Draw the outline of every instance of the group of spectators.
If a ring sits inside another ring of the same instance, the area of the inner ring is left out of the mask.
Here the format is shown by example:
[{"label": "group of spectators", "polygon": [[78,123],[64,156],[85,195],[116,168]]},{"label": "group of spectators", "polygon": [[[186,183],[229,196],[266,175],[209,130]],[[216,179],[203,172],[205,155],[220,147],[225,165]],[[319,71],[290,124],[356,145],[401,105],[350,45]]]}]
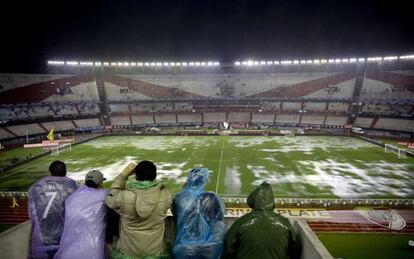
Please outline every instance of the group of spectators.
[{"label": "group of spectators", "polygon": [[[196,168],[191,170],[182,191],[173,198],[169,190],[156,179],[156,167],[151,161],[142,161],[137,165],[130,162],[113,181],[110,190],[102,188],[105,178],[101,172],[93,170],[86,174],[85,184],[78,187],[72,179],[66,177],[66,165],[60,161],[53,161],[49,167],[50,176],[45,176],[32,185],[29,190],[29,214],[32,225],[29,258],[75,258],[79,259],[126,258],[259,258],[291,258],[294,252],[291,225],[287,219],[274,212],[275,205],[271,186],[263,181],[249,196],[247,201],[252,211],[236,220],[228,230],[223,221],[225,209],[222,199],[213,192],[206,192],[204,189],[209,180],[209,171],[205,168]],[[176,236],[173,249],[166,247],[164,239],[165,229],[165,221],[169,208],[176,219]],[[114,246],[108,242],[107,233],[110,228],[108,222],[111,214],[119,216],[119,237]],[[135,175],[135,181],[128,180],[131,175]]]}]

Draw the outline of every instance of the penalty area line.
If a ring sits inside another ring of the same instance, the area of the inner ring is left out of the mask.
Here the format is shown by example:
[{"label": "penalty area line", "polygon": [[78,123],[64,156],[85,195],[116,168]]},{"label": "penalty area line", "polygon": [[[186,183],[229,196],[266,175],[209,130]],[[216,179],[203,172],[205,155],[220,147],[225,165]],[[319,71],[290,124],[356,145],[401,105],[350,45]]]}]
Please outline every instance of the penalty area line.
[{"label": "penalty area line", "polygon": [[218,175],[216,183],[216,187],[215,191],[217,195],[218,193],[218,189],[219,183],[221,172],[221,167],[223,155],[224,149],[223,151],[224,141],[224,136],[223,139],[221,147],[221,154],[220,158],[219,165]]}]

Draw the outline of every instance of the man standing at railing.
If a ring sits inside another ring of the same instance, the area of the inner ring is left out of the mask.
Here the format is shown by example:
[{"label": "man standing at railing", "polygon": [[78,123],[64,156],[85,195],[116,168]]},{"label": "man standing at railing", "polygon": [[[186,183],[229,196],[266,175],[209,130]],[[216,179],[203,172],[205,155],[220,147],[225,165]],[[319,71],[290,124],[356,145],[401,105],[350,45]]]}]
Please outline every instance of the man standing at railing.
[{"label": "man standing at railing", "polygon": [[50,176],[45,176],[32,185],[28,192],[29,201],[28,204],[28,210],[32,226],[31,233],[31,241],[29,254],[28,258],[42,259],[45,258],[53,258],[58,249],[64,223],[64,203],[66,198],[77,189],[75,181],[66,177],[66,165],[61,161],[53,161],[49,167]]}]

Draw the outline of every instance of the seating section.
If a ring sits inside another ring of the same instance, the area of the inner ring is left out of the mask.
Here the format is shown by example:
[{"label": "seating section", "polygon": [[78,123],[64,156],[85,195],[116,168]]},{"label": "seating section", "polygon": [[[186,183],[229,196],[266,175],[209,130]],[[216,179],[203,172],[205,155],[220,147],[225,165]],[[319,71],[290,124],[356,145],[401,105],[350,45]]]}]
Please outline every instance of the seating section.
[{"label": "seating section", "polygon": [[324,115],[313,115],[303,114],[301,121],[301,124],[308,124],[319,125],[323,124],[325,117]]},{"label": "seating section", "polygon": [[153,125],[154,123],[153,115],[151,114],[147,114],[143,115],[131,115],[132,120],[134,125]]},{"label": "seating section", "polygon": [[88,103],[90,104],[81,104],[75,105],[78,107],[80,115],[95,115],[100,114],[99,108],[98,104],[92,103]]},{"label": "seating section", "polygon": [[71,120],[64,120],[66,121],[61,121],[45,122],[41,123],[45,129],[46,128],[49,132],[52,129],[54,129],[54,131],[62,131],[71,130],[75,128],[75,127]]},{"label": "seating section", "polygon": [[[88,75],[81,75],[53,76],[49,77],[45,76],[33,75],[34,80],[27,79],[26,81],[10,82],[4,82],[6,86],[4,86],[0,83],[0,88],[8,90],[0,91],[0,103],[5,104],[39,103],[44,102],[89,101],[97,101],[99,100],[94,76],[90,74]],[[41,77],[45,80],[39,81]]]},{"label": "seating section", "polygon": [[412,100],[414,97],[414,73],[411,71],[382,71],[378,69],[374,69],[376,70],[368,71],[366,76],[361,93],[362,98],[389,99],[407,99]]},{"label": "seating section", "polygon": [[16,136],[14,135],[5,129],[4,128],[0,128],[0,139],[14,138]]},{"label": "seating section", "polygon": [[343,112],[344,112],[348,111],[349,107],[349,103],[343,102],[329,102],[328,109],[328,111]]},{"label": "seating section", "polygon": [[230,112],[228,115],[228,122],[250,122],[250,113],[246,112]]},{"label": "seating section", "polygon": [[276,123],[283,124],[299,124],[300,114],[277,114],[276,119]]},{"label": "seating section", "polygon": [[325,125],[331,125],[342,126],[346,124],[348,117],[342,116],[334,116],[328,115],[325,122]]},{"label": "seating section", "polygon": [[127,87],[122,87],[118,85],[113,84],[109,82],[105,82],[104,84],[105,86],[105,90],[107,97],[109,101],[125,101],[140,100],[151,99],[151,97],[145,95],[130,89]]},{"label": "seating section", "polygon": [[0,74],[0,92],[13,89],[20,87],[26,86],[27,85],[31,85],[48,81],[50,81],[67,78],[71,76],[69,75],[63,75],[41,74]]},{"label": "seating section", "polygon": [[396,130],[401,131],[414,132],[414,120],[397,119],[385,118],[380,118],[375,125],[375,128],[379,129],[383,129]]},{"label": "seating section", "polygon": [[131,122],[129,116],[111,116],[111,124],[114,125],[131,125]]},{"label": "seating section", "polygon": [[214,122],[222,122],[226,121],[226,114],[222,112],[205,112],[204,114],[204,118],[203,122],[205,123]]},{"label": "seating section", "polygon": [[181,123],[201,123],[201,114],[199,113],[181,113],[179,114],[178,115],[178,122]]},{"label": "seating section", "polygon": [[253,113],[252,116],[252,123],[269,123],[273,124],[274,118],[274,114],[272,113]]},{"label": "seating section", "polygon": [[91,119],[84,119],[74,120],[75,124],[79,127],[92,127],[101,126],[99,119],[95,118]]},{"label": "seating section", "polygon": [[324,111],[326,108],[326,102],[305,102],[303,106],[304,109],[308,111]]},{"label": "seating section", "polygon": [[175,113],[156,113],[155,116],[155,120],[157,124],[173,124],[177,123],[176,118],[176,117]]},{"label": "seating section", "polygon": [[40,125],[36,123],[31,123],[33,124],[16,125],[12,126],[7,126],[8,129],[18,136],[25,136],[27,132],[28,136],[29,135],[35,134],[46,133],[46,132]]},{"label": "seating section", "polygon": [[354,126],[365,128],[370,128],[371,124],[372,124],[373,118],[370,118],[358,117],[354,123]]},{"label": "seating section", "polygon": [[302,109],[302,102],[283,102],[282,110],[287,111],[297,111]]},{"label": "seating section", "polygon": [[129,105],[127,104],[110,104],[109,107],[110,112],[113,113],[125,113],[129,112]]},{"label": "seating section", "polygon": [[17,120],[29,118],[29,111],[27,107],[21,106],[9,106],[8,108],[4,107],[0,108],[0,119],[3,120]]}]

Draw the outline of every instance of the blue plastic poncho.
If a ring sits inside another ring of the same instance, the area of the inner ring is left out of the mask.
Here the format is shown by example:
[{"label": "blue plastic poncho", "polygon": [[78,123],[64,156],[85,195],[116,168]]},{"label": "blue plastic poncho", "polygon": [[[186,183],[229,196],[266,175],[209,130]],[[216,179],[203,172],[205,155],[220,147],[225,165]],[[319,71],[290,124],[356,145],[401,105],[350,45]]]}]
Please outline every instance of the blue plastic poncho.
[{"label": "blue plastic poncho", "polygon": [[63,229],[64,219],[64,203],[66,198],[77,189],[75,181],[69,178],[52,176],[46,176],[39,180],[31,186],[28,192],[29,201],[28,206],[29,216],[32,224],[30,252],[29,258],[47,258],[53,255],[57,251]]},{"label": "blue plastic poncho", "polygon": [[175,245],[173,249],[174,258],[219,258],[223,250],[223,241],[226,230],[226,226],[222,221],[224,214],[224,204],[220,198],[215,194],[211,192],[204,192],[204,188],[208,181],[208,169],[204,168],[198,168],[191,170],[184,190],[176,195],[173,204],[173,212],[177,217],[177,231]]},{"label": "blue plastic poncho", "polygon": [[65,224],[60,243],[59,249],[54,258],[59,259],[69,258],[102,259],[106,257],[105,244],[106,216],[107,208],[104,201],[107,194],[108,190],[91,188],[83,185],[68,198],[65,202]]}]

